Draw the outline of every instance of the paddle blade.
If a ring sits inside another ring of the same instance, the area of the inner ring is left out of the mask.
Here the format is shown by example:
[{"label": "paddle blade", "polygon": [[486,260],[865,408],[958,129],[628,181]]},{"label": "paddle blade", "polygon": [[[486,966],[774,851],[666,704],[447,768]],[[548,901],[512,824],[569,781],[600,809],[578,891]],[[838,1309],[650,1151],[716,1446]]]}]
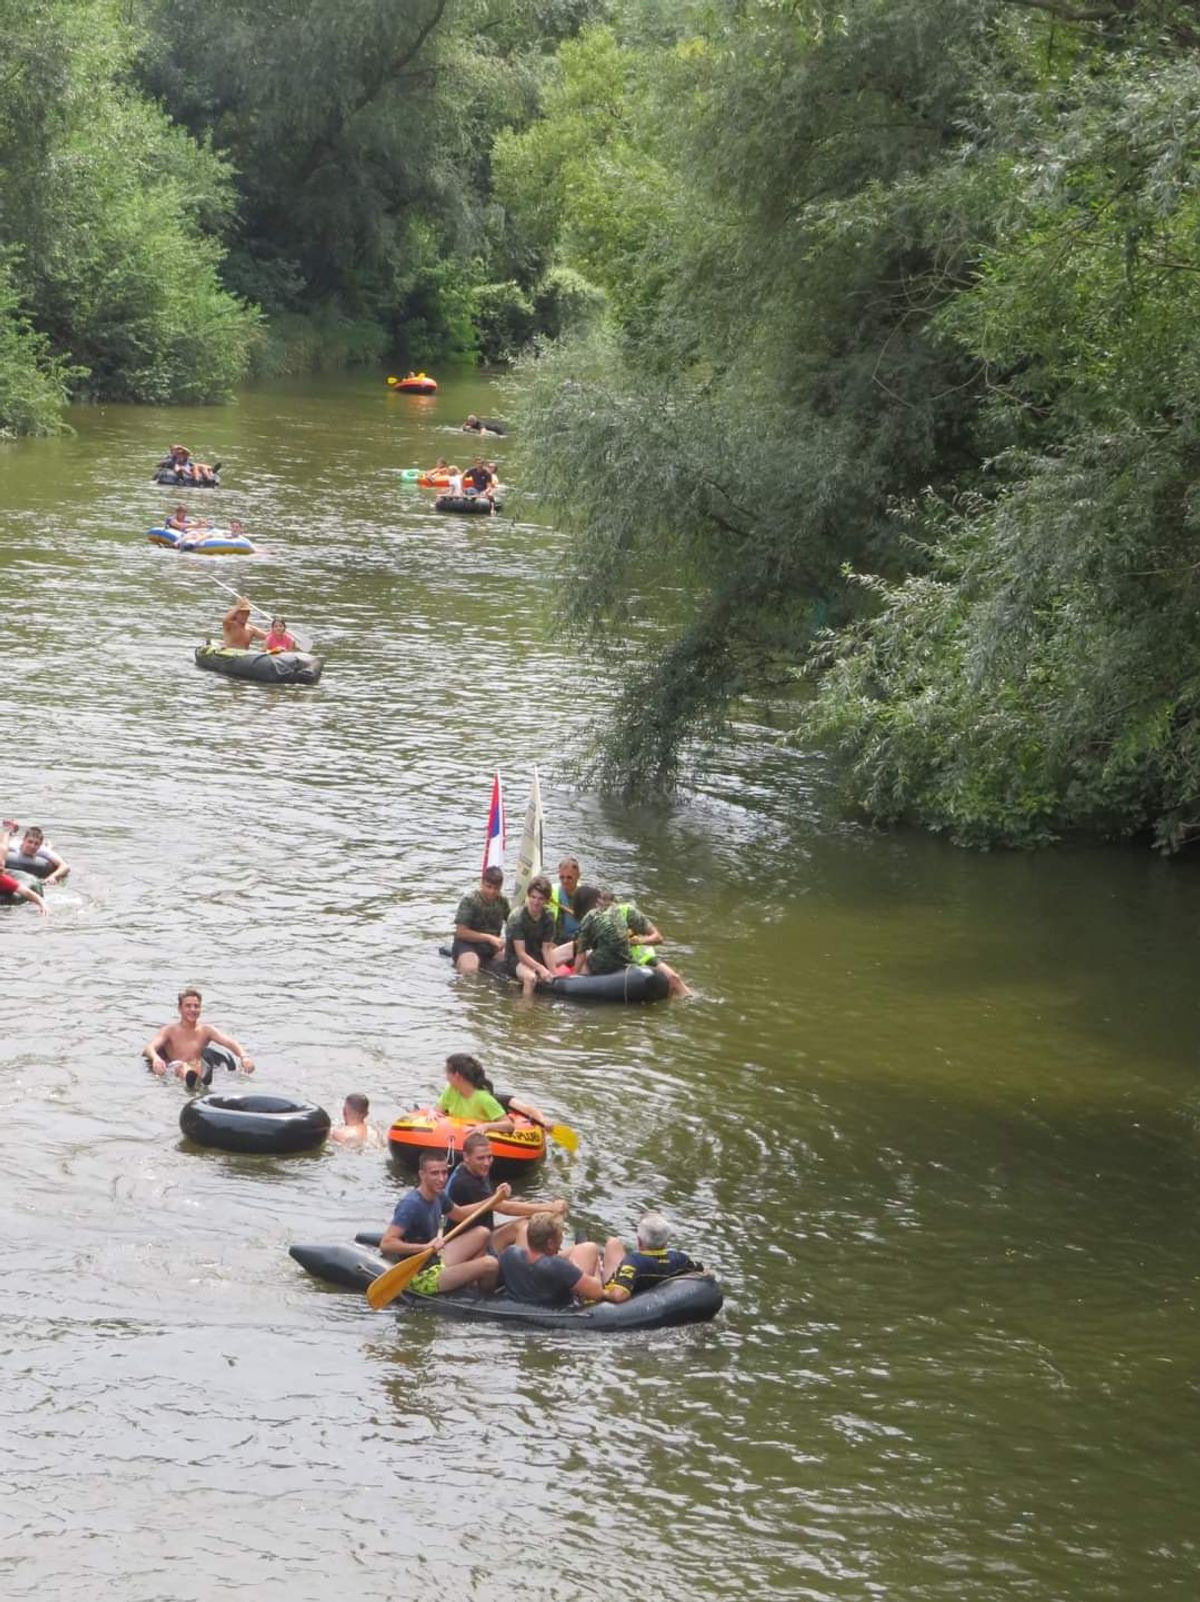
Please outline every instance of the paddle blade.
[{"label": "paddle blade", "polygon": [[366,1289],[367,1300],[373,1309],[378,1310],[386,1306],[404,1291],[429,1263],[434,1254],[429,1250],[405,1259],[390,1268],[373,1280]]},{"label": "paddle blade", "polygon": [[579,1137],[577,1132],[571,1127],[561,1124],[550,1125],[549,1133],[554,1140],[570,1152],[577,1151],[579,1144]]},{"label": "paddle blade", "polygon": [[388,375],[386,381],[389,386],[394,387],[398,385],[400,381],[395,375]]}]

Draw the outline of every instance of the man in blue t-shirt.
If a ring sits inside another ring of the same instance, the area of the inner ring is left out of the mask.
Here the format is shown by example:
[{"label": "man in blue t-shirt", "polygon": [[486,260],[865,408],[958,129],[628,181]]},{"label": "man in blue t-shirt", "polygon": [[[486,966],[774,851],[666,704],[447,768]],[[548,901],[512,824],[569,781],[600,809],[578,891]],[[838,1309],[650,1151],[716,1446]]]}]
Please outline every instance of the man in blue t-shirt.
[{"label": "man in blue t-shirt", "polygon": [[683,1274],[704,1272],[704,1265],[691,1259],[683,1252],[669,1248],[669,1224],[659,1212],[646,1212],[638,1223],[636,1250],[629,1252],[621,1239],[613,1237],[605,1245],[602,1276],[608,1301],[621,1302],[663,1281]]},{"label": "man in blue t-shirt", "polygon": [[[497,1287],[497,1260],[486,1254],[491,1232],[479,1223],[443,1245],[444,1220],[459,1222],[471,1211],[455,1205],[445,1194],[449,1176],[449,1163],[442,1153],[422,1152],[419,1161],[419,1183],[398,1202],[391,1221],[380,1240],[380,1252],[402,1260],[436,1246],[437,1253],[412,1281],[408,1289],[423,1295],[445,1294],[473,1283],[485,1295]],[[494,1202],[506,1201],[511,1189],[503,1183],[491,1195]]]},{"label": "man in blue t-shirt", "polygon": [[568,1253],[559,1256],[563,1236],[559,1219],[551,1213],[541,1211],[529,1220],[527,1235],[528,1246],[511,1245],[503,1252],[500,1259],[500,1275],[503,1288],[513,1299],[553,1308],[570,1307],[576,1299],[589,1302],[609,1299],[598,1273],[600,1249],[593,1243],[582,1242],[572,1247]]}]

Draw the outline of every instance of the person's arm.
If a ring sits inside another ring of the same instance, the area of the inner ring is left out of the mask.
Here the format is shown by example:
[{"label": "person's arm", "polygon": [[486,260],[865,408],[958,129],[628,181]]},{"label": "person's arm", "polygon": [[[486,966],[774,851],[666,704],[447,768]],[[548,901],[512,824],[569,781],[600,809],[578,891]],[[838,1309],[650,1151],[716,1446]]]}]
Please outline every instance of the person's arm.
[{"label": "person's arm", "polygon": [[[494,1210],[502,1210],[500,1204],[508,1201],[511,1195],[511,1186],[506,1183],[501,1183],[487,1200]],[[447,1215],[454,1223],[459,1223],[473,1211],[484,1204],[474,1203],[467,1207],[452,1202]]]},{"label": "person's arm", "polygon": [[514,953],[518,962],[523,962],[532,969],[540,977],[546,980],[552,979],[555,975],[541,961],[533,957],[528,950],[526,942],[522,939],[514,937],[513,944]]},{"label": "person's arm", "polygon": [[440,1232],[434,1241],[417,1243],[406,1241],[402,1228],[394,1223],[389,1224],[381,1237],[379,1249],[382,1255],[400,1258],[414,1256],[431,1249],[440,1247],[442,1240]]},{"label": "person's arm", "polygon": [[586,1302],[610,1300],[609,1292],[598,1276],[581,1274],[574,1287],[574,1293],[577,1298]]},{"label": "person's arm", "polygon": [[463,924],[455,923],[455,937],[460,940],[480,944],[492,944],[498,952],[504,950],[505,940],[503,934],[498,936],[488,932],[474,930]]},{"label": "person's arm", "polygon": [[265,640],[269,632],[258,625],[248,624],[247,628],[250,638],[257,638]]},{"label": "person's arm", "polygon": [[242,1045],[233,1037],[226,1034],[210,1024],[203,1025],[207,1035],[207,1041],[214,1042],[226,1048],[239,1058],[244,1069],[248,1072],[254,1072],[254,1060]]},{"label": "person's arm", "polygon": [[472,1118],[472,1130],[504,1132],[510,1131],[514,1127],[512,1118],[495,1098],[486,1092],[479,1092],[486,1098],[481,1111],[492,1116],[476,1120]]},{"label": "person's arm", "polygon": [[20,897],[34,904],[41,916],[48,917],[49,912],[42,897],[27,887],[18,883],[17,892]]},{"label": "person's arm", "polygon": [[70,866],[60,855],[43,846],[41,852],[52,865],[52,871],[43,882],[47,884],[59,882],[67,877],[70,871]]},{"label": "person's arm", "polygon": [[167,1060],[164,1053],[171,1026],[167,1025],[162,1027],[143,1049],[143,1055],[147,1058],[149,1068],[153,1071],[160,1073],[166,1073]]},{"label": "person's arm", "polygon": [[638,931],[631,926],[630,930],[632,943],[648,946],[662,943],[663,937],[660,931],[648,919],[644,921],[648,927],[643,931]]},{"label": "person's arm", "polygon": [[498,1204],[494,1210],[506,1216],[522,1218],[531,1217],[540,1212],[548,1212],[560,1218],[565,1217],[568,1205],[564,1199],[558,1198],[551,1201],[542,1201],[531,1203],[509,1198],[502,1204]]}]

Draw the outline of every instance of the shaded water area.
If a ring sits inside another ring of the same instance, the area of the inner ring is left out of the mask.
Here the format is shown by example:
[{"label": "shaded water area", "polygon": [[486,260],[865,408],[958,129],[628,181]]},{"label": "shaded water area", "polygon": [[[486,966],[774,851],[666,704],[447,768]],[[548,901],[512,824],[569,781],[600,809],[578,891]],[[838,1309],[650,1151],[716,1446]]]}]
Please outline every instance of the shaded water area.
[{"label": "shaded water area", "polygon": [[[749,723],[701,785],[670,806],[614,803],[573,785],[566,766],[613,686],[587,676],[561,626],[571,607],[554,574],[562,540],[515,498],[502,520],[444,518],[396,469],[467,451],[454,428],[468,410],[499,414],[503,402],[475,377],[419,402],[366,378],[256,390],[221,411],[81,410],[75,439],[0,446],[0,569],[7,710],[0,795],[3,813],[42,823],[75,868],[44,923],[26,909],[0,909],[1,1405],[7,1460],[0,1506],[0,1576],[5,1597],[142,1599],[411,1597],[431,1586],[457,1598],[782,1597],[909,1602],[1193,1597],[1196,1573],[1200,1095],[1195,1066],[1197,871],[1117,850],[976,858],[920,836],[871,834],[838,816],[822,764]],[[595,1235],[629,1231],[647,1203],[667,1210],[681,1243],[721,1272],[727,1307],[712,1326],[624,1338],[478,1328],[378,1312],[305,1279],[285,1248],[383,1225],[403,1184],[377,1155],[240,1158],[185,1148],[177,1130],[183,1092],[144,1073],[137,1054],[188,981],[202,986],[207,1016],[256,1052],[261,1089],[306,1094],[335,1112],[348,1090],[367,1092],[380,1121],[437,1091],[445,1054],[465,1049],[580,1131],[579,1153],[553,1152],[538,1183]],[[488,980],[455,980],[438,952],[459,894],[477,878],[491,769],[503,769],[515,835],[534,761],[542,773],[550,861],[567,850],[651,912],[696,999],[642,1010],[520,1002]],[[215,579],[277,609],[329,659],[317,689],[267,689],[196,671],[190,654],[228,604]],[[149,548],[144,533],[175,497],[146,483],[152,461],[176,437],[225,462],[225,488],[192,506],[242,518],[263,552],[249,559],[183,558]]]}]

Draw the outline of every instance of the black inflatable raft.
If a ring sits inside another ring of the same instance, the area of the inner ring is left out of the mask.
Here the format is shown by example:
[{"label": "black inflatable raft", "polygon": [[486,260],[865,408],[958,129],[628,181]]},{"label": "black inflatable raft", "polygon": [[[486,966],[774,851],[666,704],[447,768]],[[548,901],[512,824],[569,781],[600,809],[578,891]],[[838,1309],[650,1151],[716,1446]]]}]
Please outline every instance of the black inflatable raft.
[{"label": "black inflatable raft", "polygon": [[326,1111],[314,1104],[272,1095],[204,1095],[185,1103],[180,1115],[181,1133],[195,1144],[238,1153],[265,1154],[288,1154],[312,1149],[325,1143],[332,1123]]},{"label": "black inflatable raft", "polygon": [[442,512],[460,515],[491,515],[495,509],[493,502],[487,496],[481,495],[474,496],[442,494],[435,499],[434,509]]},{"label": "black inflatable raft", "polygon": [[251,649],[237,649],[211,644],[196,648],[195,660],[198,667],[225,675],[267,684],[292,684],[315,685],[320,679],[324,664],[323,658],[306,652],[292,651],[269,652]]},{"label": "black inflatable raft", "polygon": [[[631,965],[614,973],[598,975],[565,976],[537,983],[537,993],[576,1001],[617,1003],[633,1005],[663,1000],[669,995],[669,981],[655,965]],[[502,963],[493,963],[480,970],[508,984],[510,977]],[[452,947],[441,945],[438,950],[443,956],[452,957]]]},{"label": "black inflatable raft", "polygon": [[[402,1295],[396,1305],[462,1320],[557,1329],[577,1328],[594,1331],[634,1331],[667,1328],[711,1320],[721,1308],[724,1294],[715,1278],[706,1273],[670,1279],[619,1304],[605,1302],[594,1306],[554,1309],[518,1302],[502,1294],[482,1296],[466,1291],[440,1296]],[[315,1278],[341,1289],[359,1292],[393,1263],[361,1245],[295,1245],[288,1248],[290,1256]]]},{"label": "black inflatable raft", "polygon": [[[4,870],[13,879],[45,900],[46,888],[39,876],[20,868],[10,868],[6,866]],[[0,890],[0,905],[16,905],[26,898],[7,891]]]},{"label": "black inflatable raft", "polygon": [[212,489],[219,488],[219,464],[214,464],[214,475],[212,479],[196,479],[190,476],[181,476],[172,469],[162,469],[155,472],[152,482],[160,485],[190,490]]}]

